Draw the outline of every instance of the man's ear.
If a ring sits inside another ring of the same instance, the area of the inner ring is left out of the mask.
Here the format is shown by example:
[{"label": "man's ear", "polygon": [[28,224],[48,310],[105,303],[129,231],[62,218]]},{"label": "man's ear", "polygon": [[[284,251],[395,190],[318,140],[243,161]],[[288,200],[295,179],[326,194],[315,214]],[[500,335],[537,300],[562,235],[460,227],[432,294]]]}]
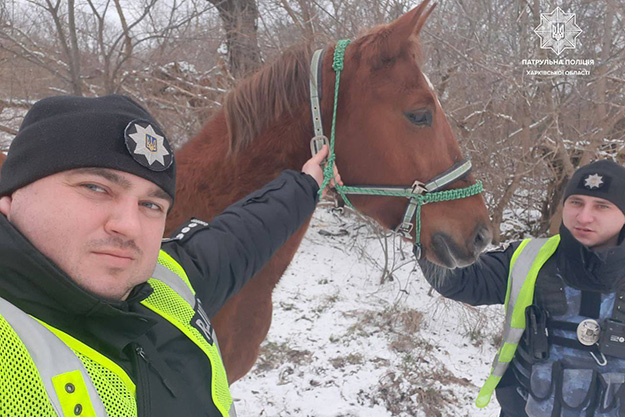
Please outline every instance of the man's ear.
[{"label": "man's ear", "polygon": [[0,213],[8,217],[10,210],[12,202],[12,196],[3,196],[1,197],[0,198]]},{"label": "man's ear", "polygon": [[624,225],[619,234],[618,240],[617,241],[617,245],[621,245],[625,239],[625,225]]}]

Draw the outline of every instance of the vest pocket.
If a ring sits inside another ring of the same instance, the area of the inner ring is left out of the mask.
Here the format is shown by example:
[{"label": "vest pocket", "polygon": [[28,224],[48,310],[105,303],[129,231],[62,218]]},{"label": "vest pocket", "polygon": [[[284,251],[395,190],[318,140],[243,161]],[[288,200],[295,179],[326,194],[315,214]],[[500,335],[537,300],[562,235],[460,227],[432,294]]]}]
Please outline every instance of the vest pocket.
[{"label": "vest pocket", "polygon": [[530,380],[530,394],[526,406],[526,412],[529,417],[541,417],[545,416],[560,417],[575,415],[586,415],[583,413],[579,414],[580,411],[597,408],[600,395],[600,375],[593,369],[566,368],[560,360],[553,363],[535,364],[532,368]]},{"label": "vest pocket", "polygon": [[546,363],[542,364],[536,364],[532,366],[530,378],[530,396],[539,401],[545,400],[552,396],[553,392],[553,382],[556,378],[555,373],[560,373],[560,370],[558,366],[554,366],[554,363]]},{"label": "vest pocket", "polygon": [[564,406],[569,409],[574,410],[582,410],[590,404],[595,404],[595,399],[597,391],[597,373],[592,369],[563,369],[561,379],[561,388],[559,391]]},{"label": "vest pocket", "polygon": [[555,377],[554,373],[558,371],[558,367],[551,363],[534,364],[531,371],[530,380],[529,394],[525,409],[526,412],[529,417],[535,417],[552,416],[555,404],[554,385]]},{"label": "vest pocket", "polygon": [[[623,404],[625,397],[625,374],[621,373],[605,373],[600,375],[601,394],[601,402],[599,405],[598,409],[601,413],[605,413],[615,408],[619,403]],[[625,411],[624,409],[619,415],[624,415]]]}]

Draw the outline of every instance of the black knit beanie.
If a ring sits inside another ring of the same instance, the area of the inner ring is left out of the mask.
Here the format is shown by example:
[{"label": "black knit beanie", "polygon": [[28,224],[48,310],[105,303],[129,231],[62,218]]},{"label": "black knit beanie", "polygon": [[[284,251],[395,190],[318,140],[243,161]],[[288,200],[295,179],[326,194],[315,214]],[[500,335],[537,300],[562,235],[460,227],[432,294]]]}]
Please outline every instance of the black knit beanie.
[{"label": "black knit beanie", "polygon": [[20,128],[10,147],[1,171],[0,186],[0,196],[6,195],[37,180],[59,172],[79,168],[93,167],[114,169],[134,174],[156,184],[174,199],[175,195],[175,167],[173,151],[158,124],[146,110],[130,98],[119,95],[110,95],[105,97],[93,98],[62,96],[46,98],[35,103],[26,115]]},{"label": "black knit beanie", "polygon": [[625,215],[625,167],[621,166],[613,161],[605,160],[601,160],[579,168],[573,175],[566,187],[563,202],[571,195],[578,194],[601,198],[609,201],[615,204]]}]

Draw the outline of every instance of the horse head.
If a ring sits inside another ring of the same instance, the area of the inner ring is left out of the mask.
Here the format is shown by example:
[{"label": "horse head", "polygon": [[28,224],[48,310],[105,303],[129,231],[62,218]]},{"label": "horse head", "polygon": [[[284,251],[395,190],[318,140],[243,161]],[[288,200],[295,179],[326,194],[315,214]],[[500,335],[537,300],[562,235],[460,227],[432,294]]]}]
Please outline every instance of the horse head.
[{"label": "horse head", "polygon": [[[409,187],[414,184],[425,183],[463,162],[463,156],[432,85],[422,70],[422,57],[419,40],[419,34],[434,6],[428,8],[428,0],[390,24],[380,26],[354,41],[346,48],[337,101],[335,154],[337,166],[346,185],[365,184]],[[410,231],[413,240],[420,239],[425,257],[431,262],[448,268],[461,267],[473,263],[479,254],[491,240],[490,224],[487,210],[480,194],[462,198],[426,204],[422,208],[420,237],[417,228]],[[348,198],[356,208],[389,229],[394,229],[403,222],[409,201],[404,197],[355,195]],[[321,105],[326,132],[330,131],[336,73],[332,70],[332,53],[325,53],[321,63],[322,95]],[[462,189],[476,183],[470,173],[453,180],[444,189]]]}]

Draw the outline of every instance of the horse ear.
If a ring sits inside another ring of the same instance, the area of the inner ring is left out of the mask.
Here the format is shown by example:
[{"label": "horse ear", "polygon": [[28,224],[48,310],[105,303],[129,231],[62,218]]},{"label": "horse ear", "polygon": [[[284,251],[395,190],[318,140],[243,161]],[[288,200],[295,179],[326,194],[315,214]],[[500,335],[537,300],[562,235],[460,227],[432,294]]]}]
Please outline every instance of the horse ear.
[{"label": "horse ear", "polygon": [[418,37],[429,16],[436,6],[436,2],[428,8],[430,0],[424,0],[420,5],[408,12],[389,24],[380,33],[379,51],[386,59],[393,58],[399,55],[406,41],[413,39]]},{"label": "horse ear", "polygon": [[437,6],[435,2],[429,9],[428,7],[430,0],[424,0],[421,4],[398,18],[389,24],[389,28],[396,40],[403,40],[413,36],[418,36],[425,23],[435,7]]}]

